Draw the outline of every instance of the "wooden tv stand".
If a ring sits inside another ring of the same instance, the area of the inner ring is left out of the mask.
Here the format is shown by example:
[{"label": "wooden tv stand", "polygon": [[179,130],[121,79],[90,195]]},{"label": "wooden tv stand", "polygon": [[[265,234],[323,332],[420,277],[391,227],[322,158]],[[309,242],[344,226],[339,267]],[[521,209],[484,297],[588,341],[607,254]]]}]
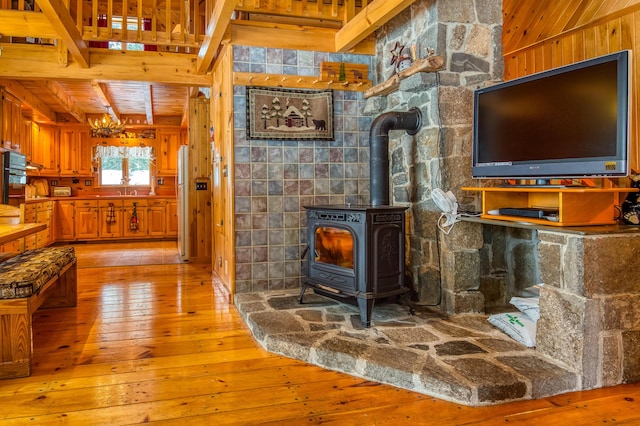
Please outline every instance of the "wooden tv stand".
[{"label": "wooden tv stand", "polygon": [[[621,214],[615,207],[620,204],[620,193],[637,192],[636,188],[577,188],[515,187],[492,187],[488,188],[468,187],[461,188],[466,191],[478,191],[482,193],[482,209],[481,218],[522,222],[526,222],[551,226],[611,225],[616,223],[615,218]],[[547,208],[558,208],[558,221],[516,216],[509,216],[488,214],[492,211],[507,207],[516,208],[526,207]]]}]

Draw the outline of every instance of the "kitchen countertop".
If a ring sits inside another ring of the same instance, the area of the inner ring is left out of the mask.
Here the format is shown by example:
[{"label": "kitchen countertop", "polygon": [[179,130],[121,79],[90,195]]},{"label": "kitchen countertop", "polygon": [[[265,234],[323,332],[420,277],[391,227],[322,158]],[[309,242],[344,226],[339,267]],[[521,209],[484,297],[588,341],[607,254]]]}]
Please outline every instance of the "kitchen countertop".
[{"label": "kitchen countertop", "polygon": [[89,200],[112,199],[120,199],[124,200],[129,199],[176,199],[176,195],[106,195],[79,195],[81,196],[61,197],[44,197],[30,198],[26,199],[26,203],[34,203],[46,201],[69,200]]}]

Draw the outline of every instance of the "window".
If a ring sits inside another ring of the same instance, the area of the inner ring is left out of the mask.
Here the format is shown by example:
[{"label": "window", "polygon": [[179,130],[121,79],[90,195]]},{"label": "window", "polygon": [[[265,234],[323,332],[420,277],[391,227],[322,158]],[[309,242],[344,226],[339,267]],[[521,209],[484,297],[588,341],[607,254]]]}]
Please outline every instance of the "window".
[{"label": "window", "polygon": [[[128,17],[127,22],[127,31],[138,31],[138,23],[137,18]],[[112,28],[114,29],[121,30],[123,27],[123,18],[120,16],[112,16]],[[126,50],[135,51],[144,51],[144,45],[140,43],[125,43]],[[123,43],[110,41],[108,47],[109,49],[114,50],[123,50]],[[144,21],[143,26],[144,28]]]},{"label": "window", "polygon": [[100,186],[117,186],[121,185],[136,186],[149,186],[151,183],[151,177],[150,168],[153,160],[151,147],[128,147],[106,146],[96,146],[96,159],[99,160],[100,168]]}]

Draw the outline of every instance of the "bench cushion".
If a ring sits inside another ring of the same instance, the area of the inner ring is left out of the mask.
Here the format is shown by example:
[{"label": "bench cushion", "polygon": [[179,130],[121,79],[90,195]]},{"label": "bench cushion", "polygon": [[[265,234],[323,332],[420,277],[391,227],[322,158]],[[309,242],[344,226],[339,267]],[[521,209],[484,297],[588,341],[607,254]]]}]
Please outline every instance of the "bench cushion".
[{"label": "bench cushion", "polygon": [[0,299],[6,299],[25,298],[38,293],[44,284],[58,275],[64,267],[75,259],[74,247],[64,247],[47,247],[26,251],[19,255],[0,263]]}]

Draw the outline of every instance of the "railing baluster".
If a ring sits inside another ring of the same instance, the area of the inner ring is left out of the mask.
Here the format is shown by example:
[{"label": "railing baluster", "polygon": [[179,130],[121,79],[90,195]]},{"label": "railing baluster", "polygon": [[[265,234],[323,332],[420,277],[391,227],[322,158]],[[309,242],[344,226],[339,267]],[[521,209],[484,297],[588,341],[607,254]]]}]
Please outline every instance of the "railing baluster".
[{"label": "railing baluster", "polygon": [[165,25],[166,37],[166,41],[169,42],[171,41],[171,0],[166,0],[165,5],[166,8],[165,13]]},{"label": "railing baluster", "polygon": [[137,0],[137,40],[138,42],[142,42],[143,27],[142,10],[142,0]]},{"label": "railing baluster", "polygon": [[91,20],[92,26],[92,34],[93,38],[97,38],[98,36],[98,2],[97,0],[93,0],[92,3],[92,10],[91,14],[92,18]]},{"label": "railing baluster", "polygon": [[180,31],[180,41],[184,42],[184,36],[186,28],[185,29],[186,24],[185,19],[185,14],[184,1],[182,0],[180,2]]},{"label": "railing baluster", "polygon": [[76,25],[82,32],[83,24],[83,18],[82,9],[83,1],[81,0],[77,0],[76,3]]},{"label": "railing baluster", "polygon": [[127,40],[128,36],[128,28],[127,24],[128,20],[128,5],[127,0],[122,0],[122,38],[123,46],[122,44],[123,51],[125,48],[125,44],[124,42]]},{"label": "railing baluster", "polygon": [[195,39],[196,41],[198,39],[198,35],[200,32],[200,25],[201,25],[199,9],[199,2],[197,1],[193,1],[193,27],[192,31]]},{"label": "railing baluster", "polygon": [[113,0],[108,0],[107,9],[107,30],[108,38],[111,39],[113,35],[113,27],[112,23],[113,9]]},{"label": "railing baluster", "polygon": [[157,41],[157,11],[158,7],[157,4],[157,0],[153,0],[152,12],[151,31],[151,38],[153,41]]}]

